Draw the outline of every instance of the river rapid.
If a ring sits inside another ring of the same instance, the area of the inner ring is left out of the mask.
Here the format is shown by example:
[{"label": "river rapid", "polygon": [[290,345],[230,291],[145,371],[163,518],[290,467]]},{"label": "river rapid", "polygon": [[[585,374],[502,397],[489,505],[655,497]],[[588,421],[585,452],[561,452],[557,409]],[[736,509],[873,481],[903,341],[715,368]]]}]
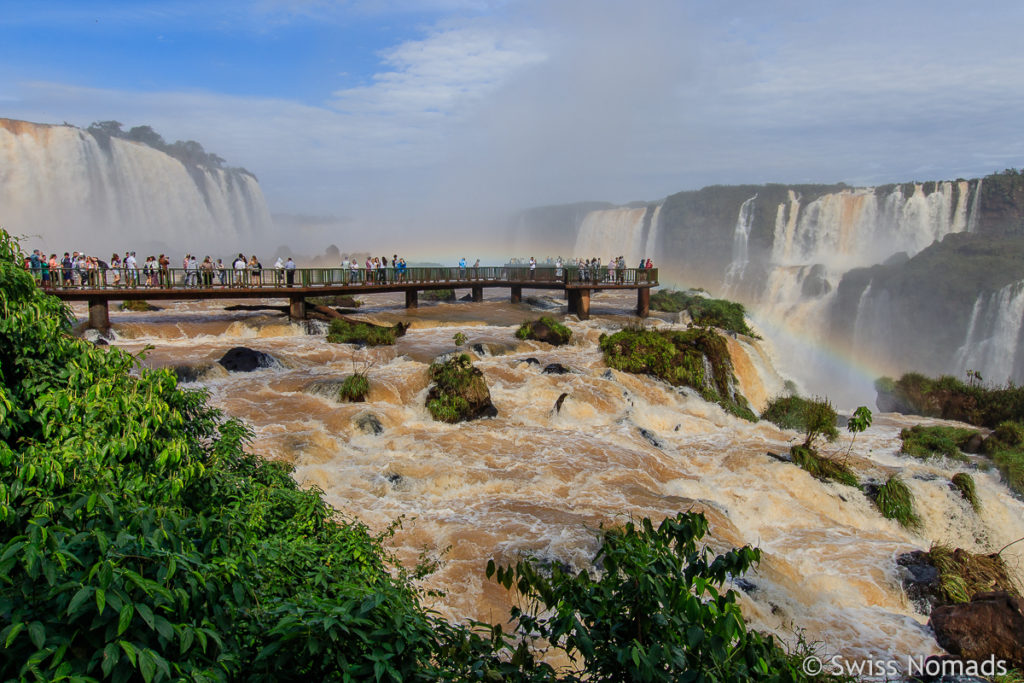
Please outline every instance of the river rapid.
[{"label": "river rapid", "polygon": [[[685,510],[702,510],[710,519],[709,545],[717,551],[749,543],[763,549],[763,561],[736,586],[748,622],[792,642],[797,628],[828,652],[852,658],[907,657],[941,652],[925,622],[902,591],[896,556],[937,542],[987,553],[1024,536],[1024,504],[1012,496],[996,472],[971,469],[983,506],[978,514],[949,487],[949,477],[968,466],[952,462],[923,462],[898,455],[900,428],[936,420],[876,412],[873,426],[855,439],[849,461],[862,482],[900,472],[915,496],[923,527],[914,533],[881,516],[862,492],[816,480],[798,467],[769,457],[766,452],[784,453],[799,437],[765,422],[753,424],[731,416],[691,391],[606,368],[598,346],[599,336],[631,323],[635,295],[602,292],[593,297],[590,321],[565,316],[573,341],[562,349],[513,337],[519,323],[545,313],[564,317],[565,301],[544,297],[513,305],[497,289],[483,302],[426,303],[408,312],[397,295],[369,295],[356,315],[372,322],[409,322],[411,327],[395,346],[362,350],[326,343],[322,323],[292,324],[282,313],[223,310],[231,301],[161,303],[162,311],[139,313],[112,311],[113,344],[135,353],[149,346],[144,365],[198,367],[199,380],[182,386],[206,388],[213,405],[253,426],[253,452],[294,464],[298,482],[322,489],[329,504],[379,532],[400,517],[403,524],[391,542],[398,556],[411,567],[421,556],[439,561],[439,567],[422,585],[446,592],[430,606],[451,618],[504,622],[513,596],[483,575],[488,559],[509,563],[525,552],[578,569],[588,567],[598,546],[597,527],[645,516],[657,519]],[[486,377],[499,416],[457,426],[433,422],[424,406],[430,359],[456,350],[452,337],[459,331],[467,337],[466,348]],[[740,386],[756,411],[783,389],[785,379],[774,370],[772,343],[740,337],[728,340]],[[269,353],[276,361],[252,373],[227,373],[214,362],[235,345]],[[355,368],[368,370],[371,388],[367,403],[343,404],[330,397],[330,390]],[[1019,581],[1024,543],[1003,553]],[[843,430],[838,441],[821,449],[824,454],[845,454],[851,437]],[[674,314],[648,319],[650,326],[685,326]],[[543,374],[550,362],[569,367],[568,374]],[[376,416],[381,432],[367,428],[366,414]]]}]

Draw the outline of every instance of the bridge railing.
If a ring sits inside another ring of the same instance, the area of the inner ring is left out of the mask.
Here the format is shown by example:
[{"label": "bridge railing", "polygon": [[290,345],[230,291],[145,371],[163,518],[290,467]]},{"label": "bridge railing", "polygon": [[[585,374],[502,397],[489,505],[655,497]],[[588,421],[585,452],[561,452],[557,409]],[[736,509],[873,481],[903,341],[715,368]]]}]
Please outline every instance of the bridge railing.
[{"label": "bridge railing", "polygon": [[373,270],[345,268],[247,269],[220,268],[192,270],[179,268],[95,269],[62,269],[32,271],[42,287],[93,289],[144,288],[174,289],[179,288],[244,288],[323,287],[343,285],[448,285],[454,288],[497,282],[550,283],[554,286],[587,284],[595,286],[618,284],[632,285],[658,282],[658,269],[623,269],[566,267],[507,265],[495,266],[382,268]]}]

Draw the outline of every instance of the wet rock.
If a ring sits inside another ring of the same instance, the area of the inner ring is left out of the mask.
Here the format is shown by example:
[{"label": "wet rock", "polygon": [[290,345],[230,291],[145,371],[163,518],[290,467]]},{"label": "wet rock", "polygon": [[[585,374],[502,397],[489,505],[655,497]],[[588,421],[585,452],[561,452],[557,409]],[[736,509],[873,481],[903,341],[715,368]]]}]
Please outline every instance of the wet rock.
[{"label": "wet rock", "polygon": [[473,367],[468,355],[462,354],[444,361],[433,363],[430,368],[430,377],[433,383],[428,390],[426,398],[426,406],[434,419],[451,424],[486,417],[496,417],[498,413],[497,408],[493,405],[485,377],[479,368]]},{"label": "wet rock", "polygon": [[758,586],[752,582],[744,578],[740,577],[733,580],[734,585],[748,594],[753,594],[758,590]]},{"label": "wet rock", "polygon": [[556,401],[554,409],[556,413],[559,413],[564,401],[568,397],[568,393],[562,393]]},{"label": "wet rock", "polygon": [[378,435],[382,433],[384,429],[378,417],[374,413],[364,412],[354,417],[353,421],[357,428],[364,433],[372,435]]},{"label": "wet rock", "polygon": [[980,663],[991,658],[1005,661],[1010,668],[1024,669],[1024,599],[1003,591],[976,594],[970,602],[936,607],[932,612],[929,622],[941,647],[954,656]]},{"label": "wet rock", "polygon": [[192,383],[215,377],[219,377],[226,376],[227,370],[220,364],[213,362],[209,362],[192,365],[186,364],[176,365],[171,368],[181,383]]},{"label": "wet rock", "polygon": [[304,387],[303,392],[333,400],[338,400],[340,390],[344,382],[344,379],[319,379],[311,382]]},{"label": "wet rock", "polygon": [[902,584],[909,600],[914,604],[916,610],[923,614],[930,614],[935,606],[939,603],[939,571],[932,563],[927,553],[919,550],[897,556],[897,563]]},{"label": "wet rock", "polygon": [[384,478],[391,484],[399,484],[403,479],[402,475],[393,472],[389,472],[384,474]]},{"label": "wet rock", "polygon": [[571,373],[571,370],[565,366],[559,363],[552,363],[544,367],[542,374],[557,374],[559,375]]},{"label": "wet rock", "polygon": [[539,365],[540,363],[538,359],[534,357],[529,357],[525,359],[522,360],[528,364],[533,365]]},{"label": "wet rock", "polygon": [[459,301],[468,302],[472,302],[473,300],[472,294],[468,294],[461,297],[460,296]]},{"label": "wet rock", "polygon": [[792,463],[793,461],[791,453],[787,451],[786,453],[780,454],[768,451],[766,455],[781,462]]},{"label": "wet rock", "polygon": [[482,357],[489,354],[489,350],[484,344],[480,343],[474,343],[471,347],[472,351],[479,357]]},{"label": "wet rock", "polygon": [[827,281],[825,265],[819,264],[815,264],[807,275],[803,280],[801,287],[802,294],[804,298],[815,298],[823,296],[829,293],[832,289],[832,285]]},{"label": "wet rock", "polygon": [[96,346],[99,347],[104,346],[108,346],[109,342],[105,339],[103,337],[99,337],[92,343]]},{"label": "wet rock", "polygon": [[230,372],[250,372],[262,368],[276,367],[280,364],[269,354],[244,347],[233,347],[224,356],[217,361],[222,366]]},{"label": "wet rock", "polygon": [[602,378],[608,380],[613,380],[615,379],[614,375],[610,369],[608,369],[602,374]]},{"label": "wet rock", "polygon": [[656,448],[663,449],[664,445],[657,437],[655,433],[640,426],[638,429],[641,436]]},{"label": "wet rock", "polygon": [[980,432],[972,435],[963,447],[963,452],[970,454],[978,454],[983,452],[983,448],[984,438]]}]

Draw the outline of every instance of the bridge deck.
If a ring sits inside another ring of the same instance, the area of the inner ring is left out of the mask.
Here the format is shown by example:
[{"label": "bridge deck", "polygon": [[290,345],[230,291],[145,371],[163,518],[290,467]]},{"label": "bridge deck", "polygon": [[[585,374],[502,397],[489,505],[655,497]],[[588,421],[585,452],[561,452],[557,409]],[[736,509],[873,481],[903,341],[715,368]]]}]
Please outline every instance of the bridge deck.
[{"label": "bridge deck", "polygon": [[81,274],[59,270],[49,275],[49,280],[40,282],[56,297],[70,301],[88,301],[90,309],[89,326],[101,329],[109,328],[109,302],[117,300],[185,300],[223,298],[286,298],[290,301],[292,317],[305,316],[305,298],[325,295],[405,292],[407,308],[417,307],[419,290],[472,289],[474,300],[481,301],[483,288],[507,288],[512,290],[512,302],[519,302],[523,289],[555,289],[565,291],[569,301],[569,310],[582,318],[589,318],[589,299],[591,290],[638,290],[637,314],[647,316],[650,288],[658,286],[657,269],[590,269],[538,267],[534,271],[526,267],[502,266],[472,268],[410,268],[404,271],[388,269],[374,271],[333,268],[295,269],[291,271],[277,269],[202,271],[175,269],[153,270],[92,270]]}]

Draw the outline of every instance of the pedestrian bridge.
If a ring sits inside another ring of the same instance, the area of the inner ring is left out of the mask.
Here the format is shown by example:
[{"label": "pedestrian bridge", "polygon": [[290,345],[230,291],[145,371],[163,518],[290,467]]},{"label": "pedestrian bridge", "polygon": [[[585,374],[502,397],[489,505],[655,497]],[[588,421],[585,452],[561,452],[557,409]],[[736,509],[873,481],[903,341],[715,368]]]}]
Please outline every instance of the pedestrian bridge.
[{"label": "pedestrian bridge", "polygon": [[406,308],[417,308],[419,291],[447,289],[470,289],[473,301],[482,301],[484,288],[509,288],[512,303],[520,303],[523,289],[561,290],[567,296],[569,312],[583,319],[589,318],[591,292],[598,290],[637,290],[636,314],[644,318],[649,314],[650,289],[658,286],[658,269],[593,269],[515,266],[469,267],[410,267],[404,270],[321,268],[242,270],[189,270],[179,269],[93,270],[71,273],[61,270],[51,273],[49,282],[41,283],[54,295],[66,301],[87,301],[89,308],[88,327],[105,331],[109,326],[109,305],[110,301],[275,298],[288,299],[292,319],[304,319],[306,298],[331,295],[405,292]]}]

